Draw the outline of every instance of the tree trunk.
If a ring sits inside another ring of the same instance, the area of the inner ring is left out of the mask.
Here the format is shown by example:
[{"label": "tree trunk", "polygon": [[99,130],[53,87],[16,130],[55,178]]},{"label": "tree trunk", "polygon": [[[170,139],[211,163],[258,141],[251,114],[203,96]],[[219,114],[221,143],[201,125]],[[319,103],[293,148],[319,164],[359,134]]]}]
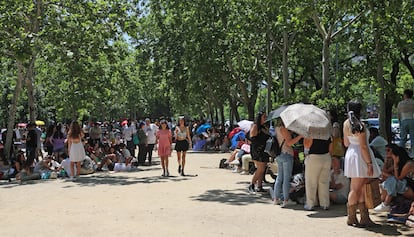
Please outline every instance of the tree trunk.
[{"label": "tree trunk", "polygon": [[[374,34],[375,40],[374,38],[375,44],[375,52],[376,74],[376,78],[379,90],[378,89],[379,107],[379,124],[380,128],[386,128],[384,129],[380,129],[380,135],[384,137],[386,140],[388,139],[387,132],[386,117],[385,94],[384,92],[386,88],[385,87],[385,83],[383,75],[384,74],[383,65],[383,56],[382,52],[383,48],[383,45],[381,37],[381,31],[379,27],[375,27],[376,30]],[[375,22],[374,25],[376,24]]]},{"label": "tree trunk", "polygon": [[414,69],[410,62],[410,58],[409,60],[410,55],[408,54],[404,54],[402,58],[402,60],[404,64],[410,72],[411,75],[414,80]]},{"label": "tree trunk", "polygon": [[330,35],[326,35],[323,39],[322,61],[322,68],[323,66],[322,75],[322,94],[324,98],[326,98],[328,94],[328,85],[330,77],[329,73],[330,57],[329,48],[330,50],[330,42],[331,40]]},{"label": "tree trunk", "polygon": [[272,55],[273,50],[272,47],[272,43],[270,39],[269,40],[268,44],[267,59],[267,101],[266,105],[267,109],[267,115],[272,109],[271,91],[272,85],[272,68],[273,64]]},{"label": "tree trunk", "polygon": [[240,116],[238,114],[236,100],[234,98],[230,98],[229,100],[230,108],[230,125],[234,125],[233,124],[234,119],[238,120],[235,118]]},{"label": "tree trunk", "polygon": [[15,117],[17,109],[18,102],[19,100],[23,82],[25,77],[25,73],[23,63],[20,61],[16,61],[17,69],[17,73],[18,77],[17,78],[17,82],[14,91],[14,95],[12,101],[11,107],[9,111],[6,140],[5,149],[5,153],[7,160],[10,160],[10,155],[11,147],[13,144],[13,137],[14,133],[13,130],[15,122]]},{"label": "tree trunk", "polygon": [[35,77],[34,68],[35,60],[35,56],[31,56],[33,57],[30,60],[30,62],[26,71],[27,71],[25,79],[25,83],[27,88],[28,101],[29,111],[29,118],[30,122],[35,122],[36,118],[36,105],[34,93],[34,81]]},{"label": "tree trunk", "polygon": [[395,90],[396,86],[397,76],[399,72],[399,67],[400,61],[395,61],[392,67],[392,71],[390,76],[391,82],[389,86],[387,86],[388,89],[386,94],[385,103],[386,103],[385,110],[385,128],[386,136],[383,137],[387,139],[388,143],[392,142],[393,135],[391,129],[392,109],[397,100],[396,98],[398,98],[395,94]]},{"label": "tree trunk", "polygon": [[289,95],[289,81],[288,62],[288,51],[290,42],[289,41],[289,36],[287,31],[285,30],[283,33],[283,42],[282,59],[282,63],[283,83],[283,95],[286,101],[288,99]]}]

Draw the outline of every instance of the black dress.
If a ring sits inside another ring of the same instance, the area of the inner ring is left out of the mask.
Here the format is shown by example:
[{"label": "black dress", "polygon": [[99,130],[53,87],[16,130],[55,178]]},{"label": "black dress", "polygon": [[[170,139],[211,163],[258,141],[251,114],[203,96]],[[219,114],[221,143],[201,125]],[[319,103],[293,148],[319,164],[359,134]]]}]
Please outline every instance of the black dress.
[{"label": "black dress", "polygon": [[252,143],[251,144],[251,151],[252,159],[256,161],[263,162],[269,162],[269,155],[265,152],[264,152],[266,144],[266,142],[270,136],[270,135],[266,129],[263,125],[260,125],[257,135],[251,138]]}]

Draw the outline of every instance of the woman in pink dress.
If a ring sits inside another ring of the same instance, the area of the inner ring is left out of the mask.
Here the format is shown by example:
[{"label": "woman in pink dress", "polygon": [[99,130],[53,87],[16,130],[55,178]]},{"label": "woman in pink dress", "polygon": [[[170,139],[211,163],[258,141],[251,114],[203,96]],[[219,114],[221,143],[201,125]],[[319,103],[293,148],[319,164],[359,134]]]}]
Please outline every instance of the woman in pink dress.
[{"label": "woman in pink dress", "polygon": [[167,177],[169,176],[168,165],[168,158],[171,154],[172,150],[172,145],[171,147],[172,141],[172,134],[170,130],[166,121],[167,120],[161,120],[160,123],[160,128],[157,132],[156,135],[156,139],[157,139],[156,143],[158,143],[158,154],[161,160],[161,164],[163,171],[162,176]]}]

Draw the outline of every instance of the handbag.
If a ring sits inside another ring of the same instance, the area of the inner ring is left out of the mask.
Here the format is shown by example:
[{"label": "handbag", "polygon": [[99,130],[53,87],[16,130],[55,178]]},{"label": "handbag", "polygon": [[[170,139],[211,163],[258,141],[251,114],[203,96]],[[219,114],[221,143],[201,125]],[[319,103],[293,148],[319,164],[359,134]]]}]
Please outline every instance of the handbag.
[{"label": "handbag", "polygon": [[138,145],[139,143],[139,138],[137,134],[133,134],[133,141],[134,145]]},{"label": "handbag", "polygon": [[371,179],[368,183],[365,184],[365,204],[366,208],[371,209],[375,208],[377,206],[381,203],[381,197],[379,187],[379,181],[376,177],[375,179]]}]

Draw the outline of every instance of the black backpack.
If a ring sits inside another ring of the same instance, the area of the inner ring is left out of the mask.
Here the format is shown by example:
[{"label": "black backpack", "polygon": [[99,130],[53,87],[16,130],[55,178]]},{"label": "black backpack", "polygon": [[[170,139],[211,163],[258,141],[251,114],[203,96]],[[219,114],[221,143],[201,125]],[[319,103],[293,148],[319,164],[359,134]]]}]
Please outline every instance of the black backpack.
[{"label": "black backpack", "polygon": [[274,158],[280,155],[281,153],[281,149],[285,141],[283,140],[282,144],[280,146],[277,138],[273,136],[271,136],[266,142],[265,150],[264,150],[270,157]]},{"label": "black backpack", "polygon": [[221,159],[219,164],[219,168],[223,168],[223,169],[228,167],[228,164],[225,163],[227,159],[223,158],[224,159]]}]

